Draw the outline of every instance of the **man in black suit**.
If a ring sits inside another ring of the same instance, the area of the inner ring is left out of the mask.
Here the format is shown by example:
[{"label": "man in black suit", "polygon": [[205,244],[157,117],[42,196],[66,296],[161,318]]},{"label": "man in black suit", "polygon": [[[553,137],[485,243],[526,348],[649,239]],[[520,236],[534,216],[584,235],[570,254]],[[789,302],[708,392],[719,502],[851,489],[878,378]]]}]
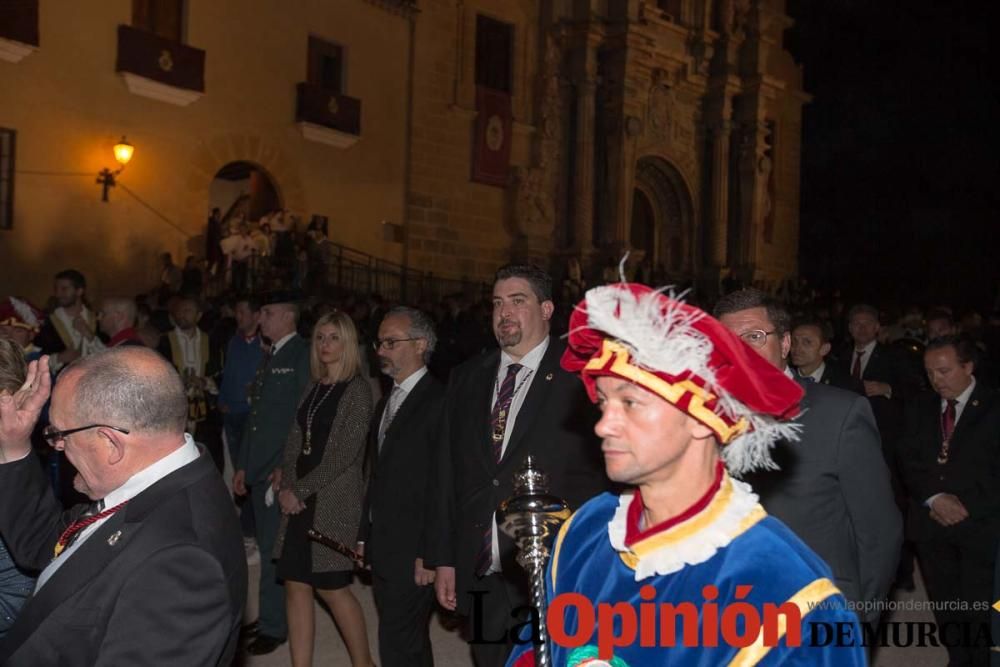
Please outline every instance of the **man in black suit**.
[{"label": "man in black suit", "polygon": [[387,313],[379,326],[374,346],[379,358],[382,372],[393,379],[393,389],[377,406],[371,427],[369,457],[371,472],[359,535],[360,547],[372,569],[373,588],[379,615],[379,650],[383,667],[428,667],[434,664],[429,635],[429,620],[433,605],[435,570],[425,567],[423,557],[423,532],[429,492],[429,480],[440,435],[440,418],[444,403],[444,386],[428,372],[427,363],[436,347],[436,337],[432,320],[420,310],[398,306]]},{"label": "man in black suit", "polygon": [[[801,438],[798,443],[780,442],[771,453],[780,470],[754,473],[745,478],[759,495],[764,509],[783,521],[832,568],[837,586],[855,606],[862,621],[877,622],[879,613],[871,604],[886,597],[897,565],[902,537],[902,522],[893,497],[888,470],[882,457],[877,429],[868,402],[859,395],[825,385],[802,382],[806,394],[800,405]],[[758,290],[749,289],[727,295],[717,303],[714,314],[720,322],[786,374],[793,376],[786,362],[790,347],[789,315],[782,306]]]},{"label": "man in black suit", "polygon": [[[851,377],[861,380],[872,409],[880,435],[883,454],[889,469],[898,507],[905,513],[908,505],[902,480],[902,462],[898,449],[904,426],[904,399],[916,392],[918,380],[908,367],[907,362],[892,348],[877,342],[881,328],[877,309],[867,304],[857,304],[848,311],[848,329],[853,342],[844,358]],[[907,538],[902,547],[896,579],[896,588],[913,591],[913,569],[914,557],[912,544]]]},{"label": "man in black suit", "polygon": [[903,423],[903,401],[906,395],[912,393],[917,384],[917,379],[907,366],[906,362],[891,348],[878,342],[878,336],[881,329],[877,309],[867,304],[859,304],[852,307],[848,314],[848,329],[853,343],[844,359],[851,377],[861,380],[872,407],[882,440],[887,462],[892,466],[895,444],[902,433]]},{"label": "man in black suit", "polygon": [[551,494],[564,498],[573,509],[608,486],[593,428],[597,416],[581,384],[559,364],[565,345],[549,337],[550,321],[554,308],[550,275],[531,265],[508,265],[497,271],[493,294],[493,329],[500,348],[474,358],[452,371],[445,410],[444,433],[435,481],[436,507],[428,528],[425,562],[437,567],[436,594],[441,605],[468,617],[473,656],[478,667],[495,667],[502,664],[510,650],[520,616],[527,612],[528,584],[522,569],[514,562],[515,546],[495,525],[495,509],[513,493],[513,475],[529,454],[549,477]]},{"label": "man in black suit", "polygon": [[176,372],[157,352],[139,347],[119,347],[89,356],[65,369],[53,391],[46,437],[79,470],[73,485],[96,503],[61,512],[31,451],[29,436],[50,391],[47,357],[31,364],[25,388],[15,397],[0,397],[0,529],[17,563],[42,570],[35,591],[0,647],[0,664],[13,666],[64,665],[229,665],[234,657],[247,588],[247,567],[239,526],[229,495],[210,458],[184,431],[188,408],[182,383]]},{"label": "man in black suit", "polygon": [[987,665],[989,659],[988,610],[972,610],[973,603],[986,600],[992,590],[997,544],[1000,539],[1000,420],[1000,399],[996,391],[977,381],[974,372],[974,343],[952,335],[929,342],[924,355],[926,371],[934,390],[917,397],[907,406],[906,429],[901,449],[904,477],[911,499],[907,525],[913,537],[930,599],[937,602],[968,601],[969,610],[956,610],[944,605],[935,608],[935,620],[951,644],[962,644],[963,623],[970,623],[972,645],[948,646],[950,665]]},{"label": "man in black suit", "polygon": [[864,389],[860,380],[852,377],[838,365],[826,361],[831,349],[832,329],[829,324],[818,319],[805,319],[796,323],[792,328],[790,358],[798,376],[807,382],[814,382],[864,394]]}]

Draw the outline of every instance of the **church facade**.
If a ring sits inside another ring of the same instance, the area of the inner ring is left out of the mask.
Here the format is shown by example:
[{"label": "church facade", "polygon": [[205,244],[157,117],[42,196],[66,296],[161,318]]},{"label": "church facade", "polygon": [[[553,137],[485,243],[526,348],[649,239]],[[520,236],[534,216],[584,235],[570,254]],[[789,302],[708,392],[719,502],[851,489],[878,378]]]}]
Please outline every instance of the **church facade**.
[{"label": "church facade", "polygon": [[[628,252],[627,273],[650,282],[693,284],[711,295],[726,275],[770,285],[797,274],[801,109],[806,102],[801,71],[781,42],[791,23],[782,0],[349,0],[341,2],[248,7],[234,0],[198,4],[181,0],[142,0],[85,8],[43,1],[4,4],[0,21],[0,135],[5,137],[0,168],[0,263],[21,268],[5,280],[8,292],[43,300],[53,271],[72,265],[88,274],[97,293],[155,286],[159,253],[203,255],[204,222],[210,207],[243,196],[263,177],[274,202],[306,223],[315,215],[328,220],[330,241],[405,269],[449,279],[488,280],[496,266],[512,259],[532,259],[562,276],[577,269],[591,283]],[[92,178],[111,161],[110,148],[124,134],[135,147],[135,155],[105,204]]]}]

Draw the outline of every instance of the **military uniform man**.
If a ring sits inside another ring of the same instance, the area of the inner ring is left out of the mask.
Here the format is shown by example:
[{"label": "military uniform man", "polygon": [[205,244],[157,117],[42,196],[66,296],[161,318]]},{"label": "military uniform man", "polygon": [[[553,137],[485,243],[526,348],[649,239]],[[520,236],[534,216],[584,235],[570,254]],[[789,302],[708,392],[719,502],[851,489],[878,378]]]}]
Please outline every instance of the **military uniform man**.
[{"label": "military uniform man", "polygon": [[250,402],[251,408],[245,428],[233,482],[234,491],[239,495],[250,493],[255,522],[255,534],[261,556],[261,573],[258,622],[250,629],[257,635],[248,647],[250,654],[259,655],[272,652],[287,639],[287,626],[284,591],[277,579],[272,554],[281,517],[278,505],[268,490],[278,486],[284,446],[292,425],[300,396],[310,381],[310,350],[308,342],[297,334],[299,308],[286,293],[270,297],[261,309],[259,328],[262,335],[271,341],[271,346],[260,367],[251,389]]}]

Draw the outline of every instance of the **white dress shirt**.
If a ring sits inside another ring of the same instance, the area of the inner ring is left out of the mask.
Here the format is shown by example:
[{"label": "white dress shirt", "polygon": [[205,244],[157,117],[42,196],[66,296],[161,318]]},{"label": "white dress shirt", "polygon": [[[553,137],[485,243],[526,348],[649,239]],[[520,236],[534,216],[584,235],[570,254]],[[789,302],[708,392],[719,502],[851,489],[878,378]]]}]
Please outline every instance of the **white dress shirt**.
[{"label": "white dress shirt", "polygon": [[[395,383],[380,420],[378,433],[384,435],[384,430],[388,427],[387,420],[394,418],[410,393],[423,377],[427,374],[428,370],[426,366],[422,367],[410,375],[400,383]],[[381,442],[378,442],[379,448],[381,450]],[[398,387],[399,391],[395,391]]]},{"label": "white dress shirt", "polygon": [[848,368],[849,372],[853,372],[854,364],[858,354],[858,352],[862,352],[860,363],[860,371],[862,378],[864,374],[878,340],[873,340],[861,349],[853,348],[852,353]]},{"label": "white dress shirt", "polygon": [[[969,385],[960,395],[956,397],[954,429],[958,424],[970,397],[974,390],[976,385],[976,380],[974,375]],[[940,415],[943,415],[947,407],[948,401],[942,397],[940,404]],[[935,498],[943,494],[939,493],[931,496],[925,501],[925,505],[930,507]]]},{"label": "white dress shirt", "polygon": [[799,377],[804,378],[811,378],[816,384],[821,383],[822,377],[826,367],[825,360],[810,374],[799,374]]},{"label": "white dress shirt", "polygon": [[176,336],[180,345],[182,357],[183,371],[189,371],[192,376],[198,376],[203,363],[207,363],[207,360],[201,360],[201,336],[204,335],[198,327],[194,327],[194,334],[190,335],[178,327],[175,327]]},{"label": "white dress shirt", "polygon": [[272,356],[276,355],[279,350],[290,340],[298,333],[294,331],[286,335],[277,341],[273,342],[271,349],[271,354]]},{"label": "white dress shirt", "polygon": [[[519,363],[522,367],[518,372],[515,379],[515,392],[512,398],[505,424],[505,428],[501,451],[501,459],[505,453],[515,425],[517,416],[524,402],[542,360],[549,346],[549,337],[547,336],[540,343],[517,362],[505,352],[501,351],[501,358],[494,386],[491,409],[495,406],[500,387],[507,374],[508,367],[514,363]],[[498,531],[494,512],[493,520],[491,564],[487,574],[501,571],[498,541]]]},{"label": "white dress shirt", "polygon": [[[973,392],[976,386],[976,378],[973,376],[969,385],[960,395],[956,397],[955,414],[955,427],[956,427]],[[940,402],[942,416],[947,407],[947,400],[942,398]]]},{"label": "white dress shirt", "polygon": [[[121,486],[111,492],[103,499],[105,509],[111,508],[136,496],[163,478],[199,458],[200,453],[191,435],[184,433],[184,442],[179,448],[146,468],[136,473]],[[109,516],[95,522],[83,529],[73,543],[63,551],[42,571],[37,580],[35,590],[35,594],[93,533],[111,517]]]}]

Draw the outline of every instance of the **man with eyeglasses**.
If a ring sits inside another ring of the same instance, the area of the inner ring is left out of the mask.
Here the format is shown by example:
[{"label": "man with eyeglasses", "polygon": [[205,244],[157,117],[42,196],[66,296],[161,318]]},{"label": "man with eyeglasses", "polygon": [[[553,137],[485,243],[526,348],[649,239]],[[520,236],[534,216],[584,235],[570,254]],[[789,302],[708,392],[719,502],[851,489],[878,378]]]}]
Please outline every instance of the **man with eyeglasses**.
[{"label": "man with eyeglasses", "polygon": [[[898,563],[902,534],[901,518],[892,493],[888,469],[882,456],[878,431],[869,404],[864,397],[842,389],[798,380],[805,390],[798,421],[802,426],[800,442],[779,442],[772,455],[780,470],[757,472],[746,476],[768,513],[778,517],[831,566],[838,586],[864,622],[877,623],[880,612],[872,603],[886,598]],[[789,314],[781,305],[757,289],[746,289],[723,296],[713,311],[721,323],[787,376],[796,377],[786,364],[791,346]]]},{"label": "man with eyeglasses", "polygon": [[372,583],[379,616],[379,651],[383,667],[417,667],[433,665],[433,658],[429,634],[429,619],[433,607],[435,570],[425,567],[423,557],[424,526],[432,465],[441,435],[440,419],[443,408],[445,389],[428,371],[427,364],[438,342],[432,320],[422,311],[406,307],[397,307],[390,310],[382,320],[373,343],[383,373],[394,380],[392,390],[376,407],[370,431],[369,452],[369,481],[359,534],[360,548],[372,568]]},{"label": "man with eyeglasses", "polygon": [[50,392],[48,356],[30,364],[26,381],[17,394],[0,396],[0,528],[17,563],[41,570],[35,590],[0,647],[0,664],[13,666],[123,664],[230,665],[235,655],[247,586],[247,567],[239,528],[228,493],[209,455],[184,431],[188,406],[180,376],[159,354],[146,348],[130,346],[110,349],[74,362],[62,374],[53,392],[45,438],[78,469],[74,486],[94,502],[62,512],[31,450],[30,435]]}]

